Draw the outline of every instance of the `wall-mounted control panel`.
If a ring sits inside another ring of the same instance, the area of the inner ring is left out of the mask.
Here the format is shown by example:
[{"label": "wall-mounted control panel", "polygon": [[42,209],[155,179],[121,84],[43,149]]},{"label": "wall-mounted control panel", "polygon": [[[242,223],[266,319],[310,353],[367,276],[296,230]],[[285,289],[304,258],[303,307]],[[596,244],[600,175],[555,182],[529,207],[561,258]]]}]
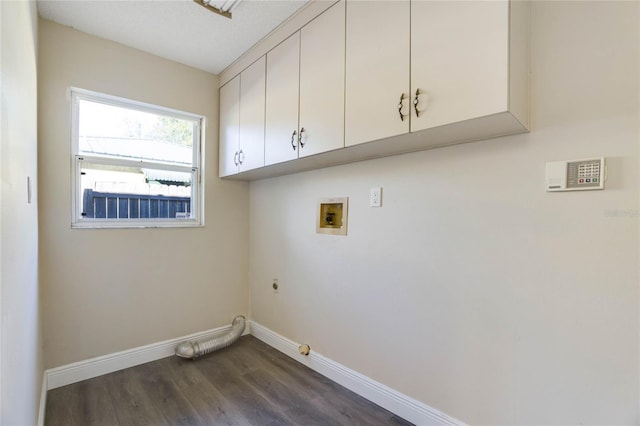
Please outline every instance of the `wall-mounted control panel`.
[{"label": "wall-mounted control panel", "polygon": [[546,164],[546,188],[547,192],[562,191],[603,190],[606,178],[606,166],[604,157],[590,159],[550,162]]}]

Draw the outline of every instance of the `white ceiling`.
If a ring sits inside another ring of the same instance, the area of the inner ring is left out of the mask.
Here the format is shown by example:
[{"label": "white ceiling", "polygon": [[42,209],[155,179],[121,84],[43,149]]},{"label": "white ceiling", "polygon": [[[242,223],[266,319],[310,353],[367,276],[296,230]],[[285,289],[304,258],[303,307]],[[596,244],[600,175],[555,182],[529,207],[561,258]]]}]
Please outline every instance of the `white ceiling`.
[{"label": "white ceiling", "polygon": [[218,74],[242,54],[305,4],[309,0],[244,0],[232,11],[233,19],[217,15],[191,0],[37,0],[40,17],[101,37],[206,71]]}]

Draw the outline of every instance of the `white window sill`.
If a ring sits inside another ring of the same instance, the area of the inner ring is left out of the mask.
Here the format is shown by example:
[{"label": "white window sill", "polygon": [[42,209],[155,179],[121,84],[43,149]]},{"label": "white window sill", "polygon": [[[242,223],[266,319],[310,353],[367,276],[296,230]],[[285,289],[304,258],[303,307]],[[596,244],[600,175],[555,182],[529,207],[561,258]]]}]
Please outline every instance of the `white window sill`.
[{"label": "white window sill", "polygon": [[119,221],[98,219],[96,220],[84,220],[70,224],[72,229],[126,229],[149,228],[187,228],[204,227],[204,223],[199,221],[186,219],[182,220],[162,220],[154,221],[146,220],[142,221],[130,220],[117,220]]}]

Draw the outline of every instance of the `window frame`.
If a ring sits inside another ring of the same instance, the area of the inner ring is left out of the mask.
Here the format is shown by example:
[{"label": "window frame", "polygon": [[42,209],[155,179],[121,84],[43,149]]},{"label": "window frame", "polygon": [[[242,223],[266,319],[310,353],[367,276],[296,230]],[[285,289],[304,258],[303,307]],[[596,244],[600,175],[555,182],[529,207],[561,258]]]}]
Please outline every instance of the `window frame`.
[{"label": "window frame", "polygon": [[[204,226],[204,167],[203,162],[205,117],[200,115],[111,95],[83,89],[70,87],[71,109],[71,199],[72,207],[71,228],[78,229],[122,228],[170,228],[199,227]],[[191,217],[187,218],[174,218],[104,219],[86,218],[81,215],[82,192],[81,179],[82,162],[101,165],[112,165],[128,167],[146,167],[158,170],[183,172],[192,174],[190,207]],[[191,165],[180,165],[160,161],[122,158],[114,156],[95,154],[84,154],[79,151],[79,105],[80,101],[87,101],[159,115],[192,121],[195,123],[192,148],[193,154]]]}]

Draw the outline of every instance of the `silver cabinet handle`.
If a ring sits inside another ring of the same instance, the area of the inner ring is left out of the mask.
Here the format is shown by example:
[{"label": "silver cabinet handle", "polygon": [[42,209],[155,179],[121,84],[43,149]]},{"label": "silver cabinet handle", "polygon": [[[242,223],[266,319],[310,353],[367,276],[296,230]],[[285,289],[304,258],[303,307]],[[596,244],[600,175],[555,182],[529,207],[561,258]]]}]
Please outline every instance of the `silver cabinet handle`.
[{"label": "silver cabinet handle", "polygon": [[415,95],[413,102],[414,107],[416,115],[418,118],[420,113],[418,109],[420,90],[418,89],[417,89]]},{"label": "silver cabinet handle", "polygon": [[239,153],[236,151],[234,155],[234,163],[237,167],[239,164],[238,159]]},{"label": "silver cabinet handle", "polygon": [[402,112],[403,104],[405,97],[404,93],[402,93],[399,102],[398,107],[398,111],[401,121],[404,121],[405,116],[404,115]]},{"label": "silver cabinet handle", "polygon": [[240,165],[242,165],[244,161],[244,157],[245,158],[243,150],[242,149],[239,151],[239,155],[238,157]]},{"label": "silver cabinet handle", "polygon": [[306,143],[304,140],[303,135],[305,133],[305,129],[302,127],[300,130],[299,136],[298,137],[298,141],[301,148],[305,148],[304,147]]},{"label": "silver cabinet handle", "polygon": [[294,130],[291,137],[291,145],[293,150],[295,151],[297,146],[295,143],[296,136],[297,132],[298,131]]}]

